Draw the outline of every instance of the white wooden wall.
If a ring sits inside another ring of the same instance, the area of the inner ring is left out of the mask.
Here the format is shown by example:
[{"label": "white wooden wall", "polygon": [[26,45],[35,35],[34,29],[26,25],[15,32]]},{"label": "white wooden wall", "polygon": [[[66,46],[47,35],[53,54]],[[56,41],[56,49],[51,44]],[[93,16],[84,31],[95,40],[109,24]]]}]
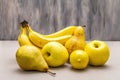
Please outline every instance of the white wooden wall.
[{"label": "white wooden wall", "polygon": [[54,32],[64,28],[65,27],[72,25],[87,25],[87,27],[85,29],[86,39],[89,40],[97,39],[102,40],[120,40],[120,0],[0,0],[0,40],[16,40],[20,31],[19,24],[21,21],[26,20],[29,22],[33,29],[40,33],[45,34],[53,33]]}]

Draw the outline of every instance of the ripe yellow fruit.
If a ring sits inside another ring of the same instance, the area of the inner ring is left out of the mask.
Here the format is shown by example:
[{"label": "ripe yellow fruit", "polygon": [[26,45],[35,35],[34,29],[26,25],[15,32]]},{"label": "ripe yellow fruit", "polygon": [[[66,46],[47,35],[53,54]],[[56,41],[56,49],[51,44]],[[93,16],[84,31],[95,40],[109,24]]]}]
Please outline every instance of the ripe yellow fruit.
[{"label": "ripe yellow fruit", "polygon": [[86,44],[85,39],[84,28],[80,26],[76,28],[74,32],[72,37],[66,41],[65,46],[67,49],[70,55],[72,52],[73,51],[79,49],[80,50],[84,50]]},{"label": "ripe yellow fruit", "polygon": [[29,39],[26,32],[26,28],[21,25],[23,24],[20,24],[20,33],[18,37],[18,42],[20,46],[29,45],[33,45]]},{"label": "ripe yellow fruit", "polygon": [[89,60],[88,54],[84,51],[82,50],[76,50],[72,52],[70,56],[70,63],[74,69],[85,69],[87,67]]},{"label": "ripe yellow fruit", "polygon": [[49,68],[46,62],[43,57],[41,52],[39,48],[36,47],[31,45],[23,45],[25,46],[21,46],[20,49],[19,47],[16,53],[16,58],[17,62],[21,69],[26,70],[32,70],[45,71],[45,72],[48,71]]},{"label": "ripe yellow fruit", "polygon": [[57,37],[49,38],[46,37],[33,30],[32,29],[27,22],[25,25],[28,31],[28,36],[31,42],[38,47],[43,48],[43,46],[49,42],[54,42],[52,41],[58,42],[64,45],[66,41],[70,38],[71,38],[71,35],[65,35]]},{"label": "ripe yellow fruit", "polygon": [[61,44],[57,42],[48,42],[42,49],[42,54],[49,66],[53,67],[57,67],[63,65],[68,61],[69,55],[67,49]]},{"label": "ripe yellow fruit", "polygon": [[86,45],[85,50],[87,53],[89,57],[89,59],[90,61],[89,60],[90,65],[99,66],[103,65],[108,61],[110,54],[109,48],[107,44],[103,41],[97,40],[95,40],[90,42]]},{"label": "ripe yellow fruit", "polygon": [[63,36],[68,35],[72,35],[74,31],[78,26],[70,26],[66,27],[54,33],[46,35],[40,34],[47,38],[53,38]]}]

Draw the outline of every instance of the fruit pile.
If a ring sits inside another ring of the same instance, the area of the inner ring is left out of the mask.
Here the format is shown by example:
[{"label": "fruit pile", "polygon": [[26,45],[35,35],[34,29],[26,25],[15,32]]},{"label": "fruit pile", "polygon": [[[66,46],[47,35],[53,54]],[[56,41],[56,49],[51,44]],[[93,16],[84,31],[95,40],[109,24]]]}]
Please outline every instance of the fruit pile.
[{"label": "fruit pile", "polygon": [[37,32],[32,29],[31,28],[27,21],[24,21],[20,23],[20,27],[21,31],[18,37],[18,41],[20,46],[17,51],[16,54],[16,58],[17,62],[21,69],[26,70],[31,70],[46,71],[44,72],[49,71],[49,67],[58,67],[63,65],[67,62],[75,69],[85,69],[90,63],[90,65],[99,66],[104,65],[107,61],[109,57],[110,53],[108,45],[104,42],[99,40],[95,40],[88,43],[86,43],[85,36],[84,27],[86,26],[70,26],[63,29],[54,33],[48,35],[44,35]]}]

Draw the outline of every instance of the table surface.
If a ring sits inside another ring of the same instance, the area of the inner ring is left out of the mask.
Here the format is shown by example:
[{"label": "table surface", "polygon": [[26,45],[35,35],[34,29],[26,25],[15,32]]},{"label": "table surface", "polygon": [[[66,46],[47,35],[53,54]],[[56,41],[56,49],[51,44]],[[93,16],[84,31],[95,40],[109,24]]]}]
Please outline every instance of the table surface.
[{"label": "table surface", "polygon": [[56,76],[54,77],[50,75],[47,73],[35,71],[22,71],[17,64],[15,55],[17,50],[19,47],[18,42],[16,41],[0,41],[0,79],[5,80],[119,80],[120,78],[120,47],[120,41],[105,41],[108,45],[110,49],[110,57],[108,61],[105,65],[101,67],[97,67],[89,66],[84,70],[76,70],[72,69],[70,64],[66,63],[64,66],[57,68],[50,68],[51,71],[56,73]]}]

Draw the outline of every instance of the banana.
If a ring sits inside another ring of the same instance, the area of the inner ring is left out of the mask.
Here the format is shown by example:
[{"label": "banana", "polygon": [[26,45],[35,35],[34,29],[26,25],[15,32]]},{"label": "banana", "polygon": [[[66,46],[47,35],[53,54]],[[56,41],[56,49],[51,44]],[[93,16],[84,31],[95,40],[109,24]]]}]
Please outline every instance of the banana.
[{"label": "banana", "polygon": [[23,23],[24,27],[26,27],[28,31],[28,36],[31,42],[35,45],[41,48],[47,43],[53,41],[59,42],[60,43],[64,45],[65,43],[72,35],[67,35],[53,38],[47,38],[35,31],[31,29],[31,28],[28,23],[29,22],[24,21]]},{"label": "banana", "polygon": [[81,25],[83,26],[69,26],[54,33],[47,35],[40,34],[47,38],[53,38],[62,36],[67,35],[73,35],[73,33],[77,27],[86,27],[86,25]]},{"label": "banana", "polygon": [[49,38],[53,38],[62,36],[67,35],[72,35],[74,31],[78,26],[69,26],[65,28],[54,33],[47,35],[42,35],[45,37]]},{"label": "banana", "polygon": [[29,34],[29,38],[32,42],[32,43],[41,48],[47,43],[53,41],[54,41],[58,42],[64,45],[67,40],[71,37],[71,35],[67,35],[59,37],[53,38],[47,38],[43,36],[42,36],[38,33],[34,31],[29,27],[28,28]]},{"label": "banana", "polygon": [[27,45],[33,45],[29,39],[26,33],[26,28],[21,25],[23,24],[20,24],[20,29],[21,29],[20,33],[18,37],[18,42],[20,46]]}]

